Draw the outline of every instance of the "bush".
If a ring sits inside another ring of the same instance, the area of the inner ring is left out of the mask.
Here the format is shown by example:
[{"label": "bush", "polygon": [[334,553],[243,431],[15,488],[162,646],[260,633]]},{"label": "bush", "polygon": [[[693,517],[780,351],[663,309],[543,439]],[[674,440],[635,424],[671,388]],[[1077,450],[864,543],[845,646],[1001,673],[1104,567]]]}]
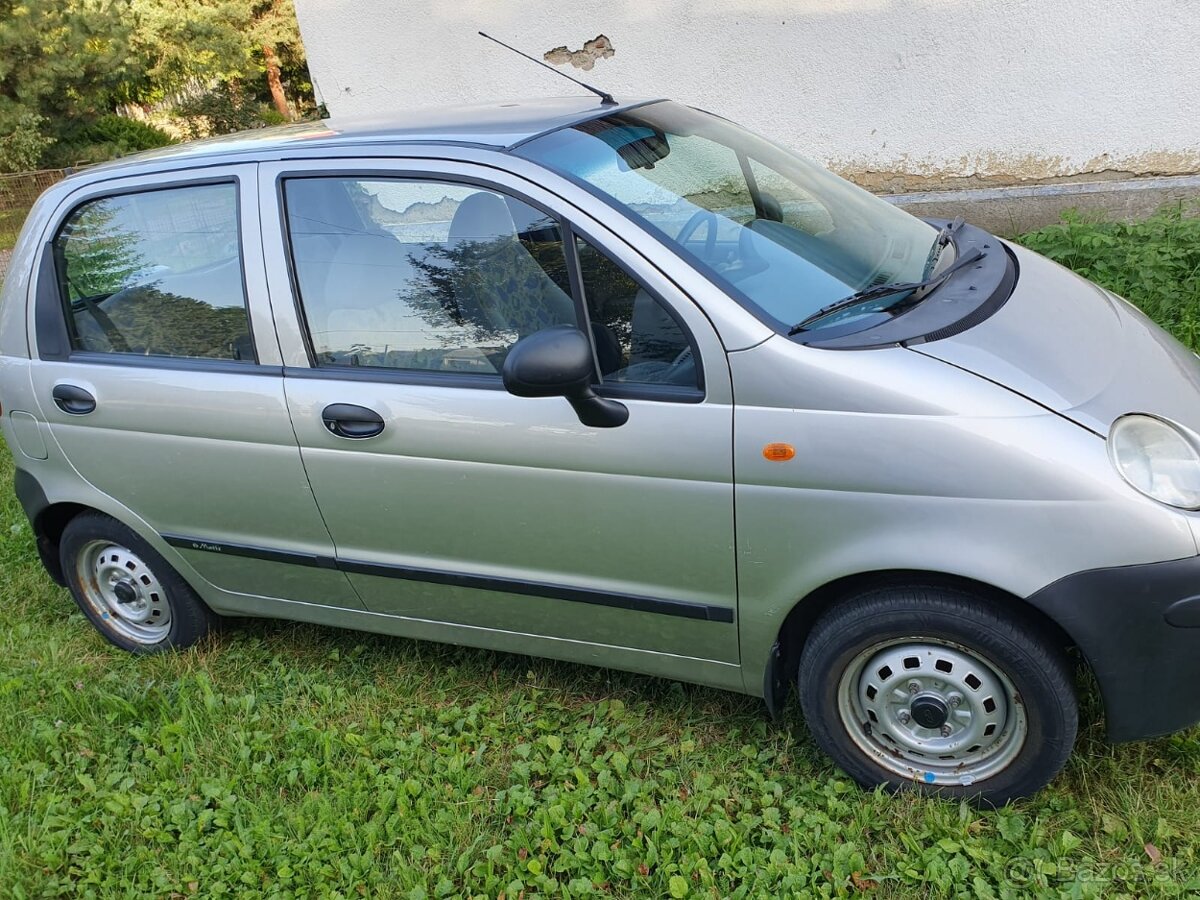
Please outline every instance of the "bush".
[{"label": "bush", "polygon": [[184,102],[176,108],[175,113],[180,119],[181,128],[191,138],[225,134],[257,128],[273,123],[269,118],[266,108],[236,83],[223,83],[206,92]]},{"label": "bush", "polygon": [[96,144],[110,143],[119,146],[123,152],[128,153],[158,148],[174,143],[174,139],[164,131],[141,121],[114,114],[102,117],[86,129],[85,134]]},{"label": "bush", "polygon": [[64,167],[83,162],[100,162],[143,150],[153,149],[175,143],[175,139],[160,129],[142,122],[114,114],[108,114],[72,129],[66,130],[60,140],[44,155],[43,164],[54,167]]},{"label": "bush", "polygon": [[43,152],[54,140],[44,135],[41,128],[47,123],[43,117],[31,112],[21,111],[0,121],[0,172],[20,172],[36,169]]},{"label": "bush", "polygon": [[1132,223],[1108,222],[1086,222],[1076,213],[1064,214],[1063,222],[1017,237],[1018,242],[1057,261],[1129,300],[1194,350],[1200,349],[1200,218],[1187,217],[1183,204],[1165,208],[1148,220]]}]

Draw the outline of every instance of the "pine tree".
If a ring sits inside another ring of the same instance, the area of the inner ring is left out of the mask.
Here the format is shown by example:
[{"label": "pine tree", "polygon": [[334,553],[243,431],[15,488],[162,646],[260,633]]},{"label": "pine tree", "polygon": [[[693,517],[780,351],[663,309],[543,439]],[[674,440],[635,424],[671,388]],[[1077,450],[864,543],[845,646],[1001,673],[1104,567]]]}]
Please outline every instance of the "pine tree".
[{"label": "pine tree", "polygon": [[132,0],[136,23],[134,49],[146,60],[146,90],[153,95],[161,95],[198,81],[202,83],[244,81],[253,82],[265,77],[274,104],[281,117],[292,118],[283,86],[280,57],[284,54],[304,55],[292,0]]},{"label": "pine tree", "polygon": [[130,50],[130,0],[0,0],[0,170],[16,170],[34,167],[42,151],[75,122],[107,112],[114,102],[121,100],[137,67]]}]

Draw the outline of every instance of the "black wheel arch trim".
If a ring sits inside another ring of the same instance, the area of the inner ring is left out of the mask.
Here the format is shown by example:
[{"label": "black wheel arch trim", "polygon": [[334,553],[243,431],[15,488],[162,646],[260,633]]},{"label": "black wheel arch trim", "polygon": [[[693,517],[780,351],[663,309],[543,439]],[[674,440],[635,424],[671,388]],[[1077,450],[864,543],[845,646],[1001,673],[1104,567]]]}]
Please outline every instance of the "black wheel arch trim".
[{"label": "black wheel arch trim", "polygon": [[1108,739],[1115,743],[1151,738],[1181,730],[1200,720],[1200,597],[1200,556],[1177,560],[1083,571],[1064,577],[1026,598],[1028,603],[1054,621],[1078,647],[1096,677],[1103,700]]}]

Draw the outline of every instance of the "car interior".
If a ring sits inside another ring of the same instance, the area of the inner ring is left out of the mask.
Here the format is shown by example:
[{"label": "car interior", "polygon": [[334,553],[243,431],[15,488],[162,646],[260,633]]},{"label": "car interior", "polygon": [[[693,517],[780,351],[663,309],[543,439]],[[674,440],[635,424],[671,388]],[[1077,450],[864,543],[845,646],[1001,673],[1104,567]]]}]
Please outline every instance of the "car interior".
[{"label": "car interior", "polygon": [[[285,188],[296,278],[318,360],[325,364],[498,374],[506,354],[515,342],[547,326],[577,323],[558,224],[522,202],[485,189],[470,193],[456,206],[444,240],[404,241],[357,206],[344,179],[305,178],[289,180]],[[660,303],[600,253],[581,241],[581,256],[599,367],[605,380],[695,385],[695,363],[682,330]]]}]

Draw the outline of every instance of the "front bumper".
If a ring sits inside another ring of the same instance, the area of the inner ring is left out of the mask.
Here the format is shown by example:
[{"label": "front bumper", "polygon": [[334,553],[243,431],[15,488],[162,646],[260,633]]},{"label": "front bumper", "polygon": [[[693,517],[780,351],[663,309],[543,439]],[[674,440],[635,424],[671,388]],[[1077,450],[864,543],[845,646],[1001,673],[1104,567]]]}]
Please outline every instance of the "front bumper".
[{"label": "front bumper", "polygon": [[1082,572],[1065,577],[1027,598],[1029,602],[1059,624],[1079,647],[1096,676],[1104,702],[1108,739],[1115,742],[1144,739],[1178,731],[1200,720],[1200,556],[1181,560]]}]

